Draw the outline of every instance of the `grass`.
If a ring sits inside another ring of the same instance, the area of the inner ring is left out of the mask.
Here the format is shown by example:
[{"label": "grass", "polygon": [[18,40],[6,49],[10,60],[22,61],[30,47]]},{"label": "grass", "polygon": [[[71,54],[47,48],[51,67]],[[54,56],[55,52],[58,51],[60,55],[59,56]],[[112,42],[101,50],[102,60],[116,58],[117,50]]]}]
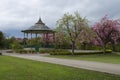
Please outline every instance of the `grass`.
[{"label": "grass", "polygon": [[69,55],[51,55],[47,57],[50,57],[62,58],[69,59],[82,60],[90,61],[101,62],[107,63],[120,64],[120,54],[112,53],[114,54],[109,54],[103,55],[105,54],[100,54],[86,55],[74,55],[76,56]]},{"label": "grass", "polygon": [[12,57],[4,56],[0,56],[0,80],[120,80],[120,75],[116,75],[104,73],[93,71],[81,69],[69,67],[60,65],[47,63],[36,61],[24,59]]}]

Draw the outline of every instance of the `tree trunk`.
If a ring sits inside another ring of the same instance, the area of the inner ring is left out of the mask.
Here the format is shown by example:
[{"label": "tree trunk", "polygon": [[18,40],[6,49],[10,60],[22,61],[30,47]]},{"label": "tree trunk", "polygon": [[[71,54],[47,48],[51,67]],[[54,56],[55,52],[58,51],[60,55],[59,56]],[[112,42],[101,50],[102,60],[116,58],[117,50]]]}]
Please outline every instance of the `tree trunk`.
[{"label": "tree trunk", "polygon": [[86,50],[86,45],[88,44],[84,42],[83,45],[83,50]]},{"label": "tree trunk", "polygon": [[103,54],[106,54],[106,45],[103,45]]},{"label": "tree trunk", "polygon": [[112,51],[116,51],[115,46],[114,42],[113,44],[112,42]]},{"label": "tree trunk", "polygon": [[72,55],[74,55],[75,43],[76,42],[72,41]]}]

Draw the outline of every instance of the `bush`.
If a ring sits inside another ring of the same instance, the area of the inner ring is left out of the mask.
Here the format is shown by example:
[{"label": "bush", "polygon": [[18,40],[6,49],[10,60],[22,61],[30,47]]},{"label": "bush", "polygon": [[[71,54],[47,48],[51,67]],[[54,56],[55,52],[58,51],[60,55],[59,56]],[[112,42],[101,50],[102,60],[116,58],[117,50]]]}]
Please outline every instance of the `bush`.
[{"label": "bush", "polygon": [[75,52],[74,55],[88,55],[99,54],[103,54],[103,52]]},{"label": "bush", "polygon": [[69,52],[50,52],[50,55],[71,55],[73,53]]},{"label": "bush", "polygon": [[114,51],[119,52],[120,52],[120,44],[118,44],[115,46],[116,50]]},{"label": "bush", "polygon": [[112,53],[112,50],[107,50],[104,52],[108,53]]},{"label": "bush", "polygon": [[100,46],[98,46],[91,44],[82,45],[84,44],[78,44],[77,47],[77,49],[84,50],[102,50],[102,47]]},{"label": "bush", "polygon": [[54,52],[54,49],[40,49],[40,51],[38,52],[43,53],[47,53]]},{"label": "bush", "polygon": [[1,56],[3,54],[1,53],[0,53]]},{"label": "bush", "polygon": [[[55,50],[54,52],[50,52],[50,55],[72,55],[72,52],[70,52],[67,50]],[[103,54],[103,51],[98,51],[96,52],[74,52],[74,55],[88,55],[99,54]],[[112,50],[106,50],[106,53],[112,53]]]},{"label": "bush", "polygon": [[[89,52],[90,53],[86,52],[75,52],[74,55],[85,55],[98,54],[103,54],[103,52],[91,52],[93,53]],[[50,55],[72,55],[72,53],[70,52],[51,52]]]},{"label": "bush", "polygon": [[64,49],[55,49],[49,53],[51,54],[49,55],[68,55],[73,54],[69,51]]},{"label": "bush", "polygon": [[17,53],[22,53],[20,54],[25,53],[35,53],[37,51],[33,50],[28,50],[18,49],[14,51]]},{"label": "bush", "polygon": [[29,53],[36,53],[36,51],[34,50],[26,50],[28,54]]},{"label": "bush", "polygon": [[23,49],[23,46],[20,44],[16,42],[15,42],[11,44],[11,48],[15,50],[18,49]]}]

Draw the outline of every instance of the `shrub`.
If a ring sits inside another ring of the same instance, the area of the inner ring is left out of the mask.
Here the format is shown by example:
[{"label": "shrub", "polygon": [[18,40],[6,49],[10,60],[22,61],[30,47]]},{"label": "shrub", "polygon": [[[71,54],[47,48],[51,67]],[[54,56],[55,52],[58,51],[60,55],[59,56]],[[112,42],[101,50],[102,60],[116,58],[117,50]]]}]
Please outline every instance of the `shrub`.
[{"label": "shrub", "polygon": [[50,52],[50,55],[71,55],[71,52]]},{"label": "shrub", "polygon": [[118,44],[115,46],[116,50],[114,51],[119,52],[120,52],[120,44]]},{"label": "shrub", "polygon": [[49,53],[52,55],[68,55],[73,54],[67,50],[63,49],[55,49]]},{"label": "shrub", "polygon": [[103,54],[103,52],[75,52],[74,55],[88,55],[99,54]]},{"label": "shrub", "polygon": [[48,53],[48,50],[42,49],[38,52],[43,53]]},{"label": "shrub", "polygon": [[[67,50],[55,50],[54,52],[50,52],[50,55],[72,55],[72,53]],[[88,55],[99,54],[103,54],[103,51],[98,51],[96,52],[74,52],[74,55]],[[112,53],[112,50],[106,50],[106,53]]]},{"label": "shrub", "polygon": [[33,50],[28,50],[18,49],[14,51],[17,53],[22,53],[20,54],[27,53],[35,53],[37,51]]},{"label": "shrub", "polygon": [[20,44],[16,42],[15,42],[11,44],[11,48],[15,50],[18,49],[23,49],[23,46]]},{"label": "shrub", "polygon": [[43,53],[47,53],[54,52],[56,50],[54,49],[49,49],[45,48],[47,49],[40,49],[40,51],[38,52]]},{"label": "shrub", "polygon": [[0,53],[1,56],[3,54],[1,53]]},{"label": "shrub", "polygon": [[[93,52],[95,53],[91,52],[93,53],[83,52],[75,52],[74,55],[85,55],[98,54],[102,54],[104,52]],[[72,53],[70,52],[51,52],[50,55],[72,55]]]},{"label": "shrub", "polygon": [[112,53],[112,50],[109,49],[104,52],[108,53]]},{"label": "shrub", "polygon": [[26,50],[27,53],[36,53],[36,50]]}]

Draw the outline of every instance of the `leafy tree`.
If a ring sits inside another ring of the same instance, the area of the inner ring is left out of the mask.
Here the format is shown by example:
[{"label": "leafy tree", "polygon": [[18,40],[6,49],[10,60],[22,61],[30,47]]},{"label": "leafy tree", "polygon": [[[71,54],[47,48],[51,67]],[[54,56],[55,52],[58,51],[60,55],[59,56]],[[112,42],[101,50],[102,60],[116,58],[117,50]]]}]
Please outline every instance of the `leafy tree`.
[{"label": "leafy tree", "polygon": [[11,37],[7,39],[6,38],[6,42],[9,49],[10,48],[14,50],[17,49],[22,49],[23,47],[20,43],[20,41],[19,43],[13,35],[12,37]]},{"label": "leafy tree", "polygon": [[84,18],[82,18],[77,12],[73,15],[68,13],[66,14],[64,14],[64,15],[58,22],[59,25],[65,28],[66,31],[69,36],[72,46],[72,54],[74,54],[75,45],[76,41],[79,36],[80,32],[85,28],[83,27],[87,24],[87,20]]},{"label": "leafy tree", "polygon": [[23,49],[23,46],[19,43],[16,41],[14,42],[10,45],[13,50],[19,49]]},{"label": "leafy tree", "polygon": [[16,41],[15,37],[9,37],[11,38],[7,38],[5,41],[5,47],[8,48],[13,48],[11,46],[15,41],[16,43]]},{"label": "leafy tree", "polygon": [[119,29],[118,29],[120,25],[120,21],[118,20],[116,20],[108,19],[108,17],[106,16],[102,18],[100,22],[95,23],[95,26],[94,24],[93,29],[96,33],[97,34],[96,43],[101,44],[99,45],[103,46],[103,51],[105,55],[106,48],[106,45],[109,43],[114,44],[119,36]]},{"label": "leafy tree", "polygon": [[4,42],[5,38],[3,33],[0,31],[0,48],[3,48],[4,46]]}]

